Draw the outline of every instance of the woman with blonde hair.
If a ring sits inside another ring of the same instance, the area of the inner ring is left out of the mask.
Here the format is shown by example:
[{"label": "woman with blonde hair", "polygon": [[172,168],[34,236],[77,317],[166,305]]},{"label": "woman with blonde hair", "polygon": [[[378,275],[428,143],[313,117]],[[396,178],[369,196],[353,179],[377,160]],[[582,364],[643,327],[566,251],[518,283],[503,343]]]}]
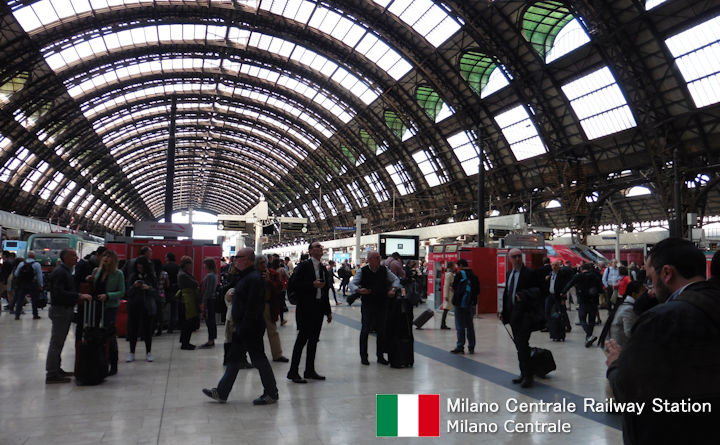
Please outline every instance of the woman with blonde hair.
[{"label": "woman with blonde hair", "polygon": [[100,264],[92,279],[93,296],[105,303],[103,316],[104,326],[110,329],[113,333],[109,343],[108,359],[110,368],[107,375],[113,375],[117,374],[118,355],[118,349],[117,338],[115,334],[116,320],[120,300],[125,296],[125,278],[123,272],[118,269],[118,256],[113,250],[106,250],[102,255],[100,259]]},{"label": "woman with blonde hair", "polygon": [[193,331],[199,328],[199,315],[203,309],[200,303],[200,295],[199,282],[192,276],[193,266],[193,260],[188,256],[183,256],[180,263],[180,270],[178,274],[178,290],[180,305],[181,337],[180,335],[181,349],[186,350],[193,350],[197,347],[189,342]]}]

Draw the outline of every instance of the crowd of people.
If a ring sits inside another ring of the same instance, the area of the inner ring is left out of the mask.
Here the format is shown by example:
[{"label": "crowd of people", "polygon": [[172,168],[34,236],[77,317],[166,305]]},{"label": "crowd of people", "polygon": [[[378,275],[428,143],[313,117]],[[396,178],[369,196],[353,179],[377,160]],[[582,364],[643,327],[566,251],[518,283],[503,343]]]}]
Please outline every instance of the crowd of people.
[{"label": "crowd of people", "polygon": [[[351,296],[361,299],[360,363],[369,366],[368,340],[370,332],[376,332],[376,358],[378,364],[388,364],[389,302],[397,298],[416,304],[422,300],[416,280],[424,272],[411,262],[404,264],[396,253],[383,260],[377,251],[368,252],[365,264],[353,269],[347,261],[324,263],[322,243],[313,241],[297,266],[285,257],[256,255],[251,248],[242,249],[229,261],[223,261],[219,271],[213,258],[204,260],[205,278],[199,283],[193,275],[193,259],[184,256],[177,265],[173,254],[168,252],[165,264],[152,260],[150,247],[143,248],[138,257],[121,264],[113,251],[102,249],[79,261],[74,249],[64,249],[47,285],[32,252],[24,259],[13,258],[5,251],[0,275],[3,294],[14,289],[15,299],[9,306],[18,318],[27,297],[33,302],[34,318],[39,318],[35,304],[41,300],[44,286],[50,288],[51,337],[46,360],[46,384],[69,382],[73,372],[61,369],[61,352],[75,316],[75,306],[91,300],[102,301],[104,326],[114,329],[121,298],[127,300],[127,336],[131,347],[126,362],[134,361],[138,336],[141,331],[148,363],[152,361],[152,336],[180,329],[181,350],[194,350],[191,337],[205,319],[208,338],[201,348],[213,348],[217,339],[216,312],[226,310],[224,374],[217,386],[202,391],[221,404],[226,401],[240,368],[257,368],[264,391],[253,403],[259,405],[275,403],[279,397],[274,371],[264,350],[263,337],[267,331],[273,362],[289,362],[287,380],[299,384],[327,379],[314,366],[322,324],[332,322],[330,291],[338,305],[334,278],[340,279],[339,289],[352,305]],[[601,319],[600,310],[606,310],[605,325],[598,344],[607,353],[607,376],[612,395],[618,401],[646,402],[652,399],[707,401],[720,413],[720,310],[720,252],[712,259],[712,279],[705,280],[705,255],[689,241],[670,237],[654,246],[644,266],[584,263],[577,269],[566,263],[546,261],[541,269],[526,267],[521,249],[510,249],[499,318],[510,327],[521,374],[512,381],[525,388],[532,387],[534,371],[530,353],[531,333],[544,330],[554,336],[550,321],[559,313],[567,313],[576,302],[579,322],[585,333],[585,348],[599,340],[594,331]],[[475,353],[475,335],[473,319],[479,291],[478,279],[463,258],[447,265],[443,293],[441,329],[448,329],[447,314],[453,310],[457,340],[452,354]],[[678,442],[696,443],[692,431],[706,431],[710,416],[661,413],[624,414],[625,443],[650,443],[674,434]],[[286,300],[296,305],[297,335],[290,360],[284,356],[277,328],[288,310]],[[108,345],[108,376],[118,373],[118,346],[114,335]],[[304,372],[299,373],[303,352],[305,356]]]}]

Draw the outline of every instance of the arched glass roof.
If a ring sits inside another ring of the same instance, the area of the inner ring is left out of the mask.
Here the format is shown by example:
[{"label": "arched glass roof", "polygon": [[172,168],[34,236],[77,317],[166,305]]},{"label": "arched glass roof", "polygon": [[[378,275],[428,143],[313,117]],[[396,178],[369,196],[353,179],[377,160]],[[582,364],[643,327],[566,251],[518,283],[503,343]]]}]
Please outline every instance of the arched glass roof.
[{"label": "arched glass roof", "polygon": [[[0,42],[4,64],[0,68],[0,200],[4,206],[21,205],[28,214],[54,214],[100,232],[144,219],[159,219],[164,211],[168,144],[175,142],[173,210],[194,207],[222,213],[245,213],[263,193],[276,215],[310,216],[316,235],[349,223],[361,212],[383,230],[477,217],[477,173],[483,165],[492,206],[506,213],[534,206],[537,225],[566,225],[585,231],[601,226],[603,202],[609,198],[627,214],[658,221],[671,206],[656,191],[666,189],[664,176],[674,166],[670,146],[688,154],[681,161],[693,198],[685,201],[702,208],[720,205],[715,171],[718,127],[713,122],[720,98],[718,13],[704,2],[691,2],[696,19],[677,13],[684,8],[677,0],[631,3],[621,14],[588,6],[587,2],[468,2],[456,0],[375,0],[362,2],[295,0],[8,0]],[[649,189],[650,197],[634,196],[623,210],[624,190]],[[230,199],[222,192],[232,189],[239,195]],[[694,182],[699,170],[708,178]]]}]

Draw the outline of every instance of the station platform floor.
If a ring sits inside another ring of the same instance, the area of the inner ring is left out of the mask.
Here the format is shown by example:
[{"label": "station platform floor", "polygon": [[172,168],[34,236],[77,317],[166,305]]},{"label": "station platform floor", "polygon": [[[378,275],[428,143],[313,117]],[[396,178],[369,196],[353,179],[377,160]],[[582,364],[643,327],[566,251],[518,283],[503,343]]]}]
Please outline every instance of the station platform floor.
[{"label": "station platform floor", "polygon": [[[190,351],[179,350],[178,333],[153,338],[154,363],[145,362],[144,344],[138,343],[135,363],[124,363],[129,347],[125,339],[119,339],[120,357],[119,373],[98,386],[77,386],[73,383],[46,385],[44,368],[50,332],[47,310],[41,311],[42,320],[33,320],[29,312],[18,321],[5,310],[0,318],[0,445],[92,444],[306,444],[310,443],[355,445],[385,443],[459,444],[570,444],[597,445],[622,443],[621,418],[616,415],[588,412],[583,409],[584,398],[605,401],[605,356],[598,347],[584,348],[584,333],[576,325],[563,344],[550,341],[546,333],[533,333],[530,344],[552,350],[558,369],[526,390],[510,382],[518,374],[516,352],[500,322],[491,314],[475,319],[477,345],[474,355],[455,355],[448,352],[455,346],[455,330],[439,330],[441,312],[437,312],[422,330],[415,330],[415,360],[413,368],[395,369],[372,362],[369,366],[361,366],[358,352],[360,307],[333,306],[334,322],[323,326],[315,366],[328,380],[299,385],[286,380],[289,363],[272,363],[279,389],[279,403],[267,406],[253,406],[251,401],[262,393],[257,370],[241,370],[227,404],[218,404],[201,393],[203,387],[215,387],[222,374],[222,327],[216,348]],[[376,438],[376,394],[440,394],[440,437],[423,438]],[[511,412],[505,403],[524,402],[576,402],[576,412],[525,413]],[[497,413],[467,413],[449,412],[448,402],[458,398],[498,404]],[[507,431],[522,423],[569,424],[570,433]],[[279,328],[285,357],[290,357],[296,334],[293,308],[287,324]],[[498,427],[497,432],[469,433],[448,430],[450,424],[462,425],[464,421]],[[73,369],[74,335],[70,332],[62,356],[65,370]],[[198,345],[208,339],[204,326],[193,335],[192,342]],[[370,357],[374,357],[374,337],[370,338]],[[569,312],[572,320],[578,319],[576,310]]]}]

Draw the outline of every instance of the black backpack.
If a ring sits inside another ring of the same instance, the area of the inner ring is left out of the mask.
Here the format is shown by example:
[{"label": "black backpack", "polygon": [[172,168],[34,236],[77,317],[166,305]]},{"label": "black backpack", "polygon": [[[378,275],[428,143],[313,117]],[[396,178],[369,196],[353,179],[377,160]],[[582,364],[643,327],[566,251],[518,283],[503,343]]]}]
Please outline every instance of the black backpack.
[{"label": "black backpack", "polygon": [[24,262],[19,271],[17,276],[19,285],[32,286],[35,282],[36,278],[35,271],[33,267],[33,263],[28,262]]}]

